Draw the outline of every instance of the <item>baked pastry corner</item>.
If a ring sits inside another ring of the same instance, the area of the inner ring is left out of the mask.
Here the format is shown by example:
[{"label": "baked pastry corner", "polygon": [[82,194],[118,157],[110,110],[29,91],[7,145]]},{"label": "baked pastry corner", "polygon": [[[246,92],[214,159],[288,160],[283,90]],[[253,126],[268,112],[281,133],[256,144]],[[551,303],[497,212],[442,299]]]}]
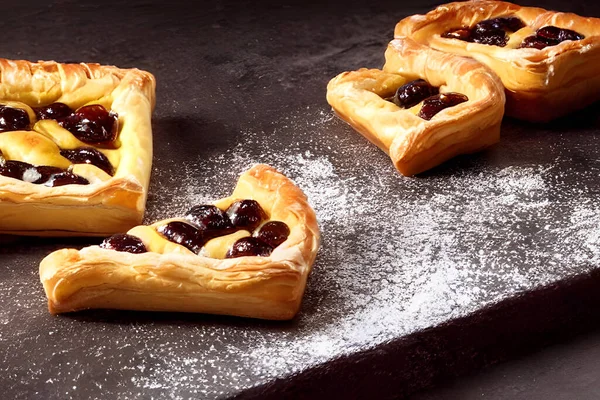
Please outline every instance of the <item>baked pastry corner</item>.
[{"label": "baked pastry corner", "polygon": [[[385,54],[386,61],[383,70],[365,69],[341,73],[330,81],[327,87],[327,100],[338,116],[389,155],[396,169],[405,176],[418,174],[436,166],[456,155],[477,152],[499,141],[500,126],[504,110],[505,97],[501,83],[489,69],[474,60],[440,52],[419,44],[409,39],[395,39],[389,44]],[[443,110],[429,120],[418,117],[418,110],[423,102],[409,109],[402,109],[389,100],[398,88],[416,79],[422,79],[439,89],[441,93],[457,92],[467,96],[468,101]]]},{"label": "baked pastry corner", "polygon": [[269,219],[284,222],[289,228],[289,236],[267,256],[244,256],[233,258],[213,258],[205,255],[205,249],[197,253],[182,245],[169,240],[159,233],[161,226],[178,219],[168,219],[149,226],[137,226],[128,233],[142,242],[148,252],[137,254],[94,246],[87,247],[80,250],[66,249],[55,251],[42,260],[39,271],[41,280],[48,299],[49,311],[54,314],[94,308],[211,313],[277,320],[291,319],[298,312],[306,285],[319,245],[320,235],[315,214],[302,191],[293,182],[270,166],[259,164],[242,174],[231,196],[213,203],[224,210],[238,199],[252,199],[261,205]]},{"label": "baked pastry corner", "polygon": [[[572,13],[564,13],[533,7],[524,7],[508,2],[488,0],[472,0],[461,2],[454,2],[441,5],[426,14],[410,16],[398,22],[395,28],[395,37],[400,38],[408,37],[422,44],[444,52],[471,57],[488,66],[499,76],[506,90],[506,115],[533,122],[547,122],[582,108],[600,99],[600,75],[596,66],[600,61],[600,19],[580,16]],[[517,17],[524,24],[513,32],[507,30],[507,42],[502,46],[448,37],[448,33],[458,29],[471,29],[479,23],[492,19]],[[523,46],[525,42],[543,29],[567,29],[576,36],[573,40],[563,38],[560,42],[541,48]]]},{"label": "baked pastry corner", "polygon": [[[15,130],[0,134],[1,164],[25,162],[29,165],[64,169],[88,183],[52,187],[0,174],[0,233],[45,236],[101,236],[128,229],[142,222],[150,178],[152,158],[152,137],[151,116],[155,103],[155,78],[151,73],[134,68],[126,69],[90,63],[67,64],[50,61],[31,62],[22,60],[0,59],[0,105],[24,110],[30,115],[31,125],[25,130]],[[55,121],[37,119],[33,109],[63,102],[74,111],[86,106],[101,106],[117,115],[118,130],[116,139],[108,145],[86,144]],[[90,163],[72,163],[63,156],[64,152],[85,147],[104,154],[114,166],[114,174],[110,175]]]}]

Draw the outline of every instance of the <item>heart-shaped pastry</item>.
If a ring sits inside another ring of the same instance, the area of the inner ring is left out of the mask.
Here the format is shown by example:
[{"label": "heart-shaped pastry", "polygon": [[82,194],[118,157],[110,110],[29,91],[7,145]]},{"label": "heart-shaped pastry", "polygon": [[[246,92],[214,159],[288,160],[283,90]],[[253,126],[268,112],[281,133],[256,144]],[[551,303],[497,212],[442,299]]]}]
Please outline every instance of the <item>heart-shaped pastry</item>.
[{"label": "heart-shaped pastry", "polygon": [[407,39],[396,39],[389,44],[385,54],[386,61],[383,70],[367,69],[341,73],[330,81],[327,87],[327,100],[338,115],[355,129],[389,155],[398,171],[404,175],[413,175],[427,170],[457,155],[479,151],[498,142],[505,101],[503,88],[498,78],[485,66],[471,59],[437,51]]},{"label": "heart-shaped pastry", "polygon": [[51,61],[35,63],[0,59],[0,69],[2,77],[0,84],[0,221],[0,233],[52,236],[105,235],[124,230],[141,223],[144,213],[152,159],[152,141],[151,116],[155,100],[155,80],[152,74],[136,69],[123,69],[95,64],[62,64]]},{"label": "heart-shaped pastry", "polygon": [[395,26],[395,37],[408,37],[432,48],[449,53],[471,57],[490,67],[500,78],[506,89],[506,115],[533,122],[546,122],[586,106],[600,99],[600,74],[597,66],[600,62],[600,19],[583,17],[575,14],[550,11],[539,8],[521,6],[507,2],[483,0],[475,0],[441,5],[424,15],[413,15],[402,20]]},{"label": "heart-shaped pastry", "polygon": [[51,313],[60,313],[93,308],[210,313],[279,320],[292,318],[299,309],[308,277],[319,246],[320,235],[315,214],[302,191],[288,178],[268,165],[259,164],[242,174],[231,196],[211,204],[192,207],[184,217],[167,219],[154,224],[134,227],[125,234],[118,234],[108,238],[99,246],[90,246],[80,250],[66,249],[55,251],[42,260],[39,270]]}]

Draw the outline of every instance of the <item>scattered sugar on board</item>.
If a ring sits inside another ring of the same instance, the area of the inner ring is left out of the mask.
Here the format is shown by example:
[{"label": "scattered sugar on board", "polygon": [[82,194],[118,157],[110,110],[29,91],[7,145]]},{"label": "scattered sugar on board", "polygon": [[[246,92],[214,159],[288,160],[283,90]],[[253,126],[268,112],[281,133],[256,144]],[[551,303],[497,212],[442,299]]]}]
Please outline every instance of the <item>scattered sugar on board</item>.
[{"label": "scattered sugar on board", "polygon": [[[326,360],[455,318],[512,295],[597,266],[600,262],[600,207],[586,196],[586,186],[564,195],[550,189],[553,179],[572,172],[557,165],[524,165],[493,168],[454,168],[451,173],[420,178],[404,178],[393,171],[386,156],[356,135],[332,138],[326,133],[327,125],[339,123],[322,111],[316,113],[308,125],[298,126],[301,120],[292,116],[275,124],[273,133],[242,131],[239,143],[221,155],[187,167],[179,195],[171,202],[165,194],[154,199],[149,218],[154,220],[183,212],[192,205],[227,196],[240,173],[256,162],[268,163],[285,173],[304,190],[317,213],[323,236],[321,249],[310,279],[299,319],[293,327],[280,329],[260,329],[242,324],[226,327],[198,324],[188,339],[156,348],[151,340],[141,356],[153,366],[138,365],[143,374],[132,377],[132,383],[145,390],[166,390],[175,398],[191,394],[213,397],[254,385],[313,366]],[[274,154],[268,151],[269,143],[279,139],[290,129],[301,130],[311,145],[312,151],[299,151],[300,143],[290,141],[287,151]],[[213,343],[209,350],[201,353],[190,352],[186,344],[197,340]],[[145,335],[153,335],[152,330],[142,326]],[[266,150],[252,153],[249,148]]]},{"label": "scattered sugar on board", "polygon": [[[34,262],[19,261],[8,265],[0,282],[0,298],[7,304],[0,309],[0,345],[9,345],[0,360],[16,355],[30,361],[16,368],[0,361],[0,375],[16,386],[26,377],[26,384],[41,387],[56,397],[71,398],[87,387],[89,398],[217,398],[314,366],[320,363],[464,315],[521,292],[600,266],[600,205],[597,200],[599,163],[591,160],[588,169],[573,169],[568,153],[563,154],[559,143],[547,151],[559,154],[540,164],[530,163],[521,151],[512,162],[495,165],[490,158],[472,156],[421,178],[404,178],[394,171],[388,157],[325,111],[308,109],[275,122],[263,131],[242,130],[238,141],[216,158],[201,157],[185,166],[164,160],[156,160],[155,181],[179,192],[154,190],[149,200],[147,222],[181,214],[194,204],[209,202],[229,194],[239,174],[256,162],[265,162],[283,171],[305,191],[316,211],[323,235],[322,246],[309,281],[299,318],[290,323],[272,323],[241,319],[221,319],[203,315],[91,313],[57,318],[48,315]],[[520,142],[503,141],[499,152],[508,152]],[[50,356],[38,361],[41,345]],[[46,242],[48,253],[58,245]]]}]

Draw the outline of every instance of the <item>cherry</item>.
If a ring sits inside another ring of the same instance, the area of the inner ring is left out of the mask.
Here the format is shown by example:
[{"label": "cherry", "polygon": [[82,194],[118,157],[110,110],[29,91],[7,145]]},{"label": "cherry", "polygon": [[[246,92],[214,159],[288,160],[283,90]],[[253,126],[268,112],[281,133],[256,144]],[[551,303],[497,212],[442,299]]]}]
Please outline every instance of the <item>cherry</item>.
[{"label": "cherry", "polygon": [[29,163],[12,160],[8,160],[0,163],[0,175],[20,180],[23,180],[23,178],[25,171],[31,168],[35,168]]},{"label": "cherry", "polygon": [[50,119],[59,120],[67,117],[73,113],[71,109],[67,104],[56,102],[45,106],[33,108],[36,115],[39,120]]},{"label": "cherry", "polygon": [[267,215],[258,202],[254,200],[250,200],[246,199],[237,201],[230,205],[226,212],[234,226],[239,229],[244,229],[251,232],[259,226],[263,220],[267,219]]},{"label": "cherry", "polygon": [[472,41],[476,43],[488,45],[493,45],[501,47],[507,46],[508,38],[505,32],[501,30],[496,31],[488,31],[472,35]]},{"label": "cherry", "polygon": [[266,243],[256,238],[252,237],[243,237],[245,238],[238,239],[233,245],[226,253],[226,258],[235,258],[245,256],[258,256],[265,257],[269,256],[272,252],[273,248]]},{"label": "cherry", "polygon": [[30,124],[30,120],[29,115],[25,110],[11,107],[3,105],[0,105],[0,132],[20,130],[25,130],[29,129]]},{"label": "cherry", "polygon": [[445,32],[441,36],[445,38],[451,38],[488,45],[494,45],[502,47],[506,46],[508,39],[507,32],[515,32],[524,27],[525,25],[518,17],[498,17],[492,19],[484,20],[479,22],[472,28],[460,28]]},{"label": "cherry", "polygon": [[506,45],[508,38],[505,31],[503,21],[499,18],[498,18],[481,21],[474,26],[472,30],[471,40],[476,43],[491,45],[496,45],[502,47]]},{"label": "cherry", "polygon": [[213,205],[198,205],[191,208],[187,213],[185,218],[192,223],[195,224],[202,233],[203,237],[207,239],[232,233],[235,229],[228,215],[224,211]]},{"label": "cherry", "polygon": [[572,30],[564,29],[553,26],[546,26],[537,30],[535,35],[526,37],[520,45],[519,48],[531,48],[542,49],[549,46],[554,46],[566,40],[581,40],[585,38],[585,36]]},{"label": "cherry", "polygon": [[506,31],[515,32],[524,27],[526,25],[519,18],[515,17],[499,17],[495,18],[481,21],[475,25],[474,30],[481,33],[499,31],[499,30]]},{"label": "cherry", "polygon": [[187,223],[180,221],[173,221],[160,226],[156,229],[159,233],[172,242],[179,244],[198,254],[204,244],[204,240],[201,232],[195,227]]},{"label": "cherry", "polygon": [[4,161],[2,157],[0,164],[0,175],[36,184],[42,184],[49,187],[63,186],[69,184],[78,184],[85,185],[90,183],[84,178],[59,168],[50,166],[34,166],[28,163],[14,160],[8,160]]},{"label": "cherry", "polygon": [[127,252],[136,254],[148,252],[141,239],[132,235],[126,234],[116,234],[106,239],[100,244],[101,248],[124,252]]},{"label": "cherry", "polygon": [[471,30],[467,28],[462,28],[458,29],[446,32],[441,35],[444,38],[448,38],[461,40],[466,41],[470,41],[471,34]]},{"label": "cherry", "polygon": [[563,41],[570,40],[574,41],[577,40],[581,40],[586,37],[572,30],[559,28],[555,26],[546,26],[537,30],[536,35],[539,37],[546,39],[550,41],[555,41],[557,44]]},{"label": "cherry", "polygon": [[275,248],[285,241],[288,237],[290,233],[290,229],[284,222],[278,221],[269,221],[260,227],[260,228],[253,236],[262,241]]},{"label": "cherry", "polygon": [[38,166],[35,171],[41,176],[32,183],[39,184],[43,184],[44,186],[53,187],[62,186],[70,184],[75,184],[84,185],[89,184],[89,181],[82,177],[60,168],[49,166]]},{"label": "cherry", "polygon": [[61,150],[60,154],[75,164],[91,164],[101,169],[111,176],[114,175],[114,168],[107,157],[100,151],[92,147],[83,147],[71,150]]},{"label": "cherry", "polygon": [[531,36],[526,37],[520,45],[519,48],[535,48],[540,50],[544,48],[552,45],[546,40],[542,38],[535,35]]},{"label": "cherry", "polygon": [[93,144],[110,143],[116,139],[118,131],[118,119],[116,114],[108,111],[101,105],[95,104],[82,107],[72,114],[59,122],[59,124],[69,131],[80,140],[87,143]]},{"label": "cherry", "polygon": [[423,105],[418,115],[420,117],[426,120],[429,120],[439,112],[446,108],[454,106],[463,102],[468,101],[468,97],[462,94],[458,93],[454,93],[444,93],[434,96],[428,98],[424,100]]},{"label": "cherry", "polygon": [[408,109],[416,105],[425,99],[438,93],[439,89],[430,85],[429,83],[422,79],[418,79],[408,83],[398,88],[391,101],[402,108]]}]

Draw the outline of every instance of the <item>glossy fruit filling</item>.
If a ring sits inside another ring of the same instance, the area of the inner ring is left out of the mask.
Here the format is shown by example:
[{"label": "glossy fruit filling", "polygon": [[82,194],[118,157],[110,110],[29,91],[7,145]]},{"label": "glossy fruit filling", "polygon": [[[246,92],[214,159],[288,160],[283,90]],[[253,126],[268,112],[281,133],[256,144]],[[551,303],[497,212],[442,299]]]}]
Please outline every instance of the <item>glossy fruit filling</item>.
[{"label": "glossy fruit filling", "polygon": [[62,186],[70,184],[86,185],[90,183],[83,177],[74,174],[69,171],[60,168],[49,166],[37,166],[24,162],[13,160],[5,160],[0,153],[0,175],[36,184],[39,184],[50,187]]},{"label": "glossy fruit filling", "polygon": [[[508,34],[515,32],[526,26],[518,17],[498,17],[496,18],[480,21],[471,28],[465,27],[450,30],[440,35],[444,38],[450,38],[470,42],[503,47],[507,45],[509,38]],[[520,43],[519,48],[531,48],[542,49],[549,46],[553,46],[567,40],[583,40],[585,36],[575,31],[554,26],[546,26],[537,30],[535,35],[528,36]]]},{"label": "glossy fruit filling", "polygon": [[101,152],[95,148],[91,147],[82,147],[71,150],[61,150],[60,154],[74,164],[91,164],[103,170],[109,175],[114,175],[114,168],[107,157]]},{"label": "glossy fruit filling", "polygon": [[519,18],[510,16],[508,17],[501,17],[480,21],[471,28],[463,27],[445,32],[441,36],[444,38],[451,38],[471,42],[489,45],[493,45],[502,47],[506,46],[509,38],[508,33],[515,32],[526,26]]},{"label": "glossy fruit filling", "polygon": [[[268,221],[268,216],[257,201],[245,199],[234,202],[224,211],[213,205],[196,205],[186,212],[185,221],[179,220],[171,221],[157,227],[156,231],[162,236],[172,242],[183,246],[196,254],[200,254],[203,248],[210,240],[237,232],[246,231],[252,235],[239,238],[228,248],[225,254],[225,258],[233,258],[245,256],[257,256],[266,257],[270,255],[275,248],[287,240],[291,229],[282,221]],[[130,242],[131,235],[116,235],[110,238],[111,245],[104,243],[102,247],[120,251],[130,251],[126,244]]]},{"label": "glossy fruit filling", "polygon": [[21,130],[29,130],[31,122],[28,114],[25,110],[11,107],[3,105],[0,105],[0,132],[12,131]]},{"label": "glossy fruit filling", "polygon": [[[34,107],[33,110],[38,120],[45,120],[52,119],[57,121],[59,125],[70,131],[75,137],[84,142],[89,143],[106,145],[115,141],[118,131],[118,120],[116,114],[100,105],[90,105],[82,107],[74,112],[67,104],[57,102],[45,106]],[[89,184],[89,181],[66,170],[48,166],[36,166],[16,160],[6,160],[0,155],[0,175],[28,182],[50,186],[60,186],[70,184]],[[106,156],[99,150],[90,146],[67,150],[61,150],[60,154],[74,164],[91,164],[101,169],[111,176],[115,173],[114,167]],[[0,132],[26,130],[32,130],[32,122],[26,110],[5,105],[0,105]]]},{"label": "glossy fruit filling", "polygon": [[419,79],[410,82],[398,88],[393,97],[385,99],[392,102],[401,108],[407,109],[415,106],[422,102],[422,106],[416,115],[426,120],[431,120],[431,118],[444,109],[454,106],[463,102],[468,101],[467,95],[452,92],[439,94],[439,88],[431,85],[423,79]]},{"label": "glossy fruit filling", "polygon": [[546,26],[537,30],[535,35],[529,36],[524,39],[519,48],[531,48],[542,49],[550,46],[554,46],[564,41],[570,40],[573,41],[585,39],[585,36],[575,31],[566,29],[559,28],[555,26]]},{"label": "glossy fruit filling", "polygon": [[117,234],[105,239],[100,245],[101,248],[108,249],[125,252],[134,253],[144,253],[148,251],[142,241],[138,238],[132,235],[124,234]]},{"label": "glossy fruit filling", "polygon": [[433,96],[428,98],[424,100],[421,109],[418,114],[418,116],[426,120],[430,120],[438,113],[444,109],[449,108],[464,102],[468,101],[468,97],[462,94],[458,93],[454,93],[444,93]]},{"label": "glossy fruit filling", "polygon": [[101,105],[94,104],[82,107],[73,113],[59,121],[60,125],[69,131],[80,140],[86,143],[93,144],[107,144],[112,142],[116,139],[118,131],[118,121],[117,114],[107,110]]}]

